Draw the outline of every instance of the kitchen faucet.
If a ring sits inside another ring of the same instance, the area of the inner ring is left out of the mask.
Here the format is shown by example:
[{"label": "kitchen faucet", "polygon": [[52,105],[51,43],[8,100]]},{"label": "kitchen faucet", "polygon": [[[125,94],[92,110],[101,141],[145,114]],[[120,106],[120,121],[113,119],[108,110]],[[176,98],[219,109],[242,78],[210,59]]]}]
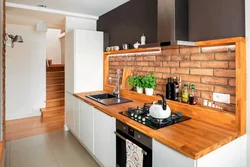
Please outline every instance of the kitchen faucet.
[{"label": "kitchen faucet", "polygon": [[117,96],[118,99],[120,99],[120,74],[121,70],[119,69],[117,69],[117,77],[115,78],[109,77],[109,82],[113,81],[113,80],[117,81],[115,88],[114,86],[113,94]]}]

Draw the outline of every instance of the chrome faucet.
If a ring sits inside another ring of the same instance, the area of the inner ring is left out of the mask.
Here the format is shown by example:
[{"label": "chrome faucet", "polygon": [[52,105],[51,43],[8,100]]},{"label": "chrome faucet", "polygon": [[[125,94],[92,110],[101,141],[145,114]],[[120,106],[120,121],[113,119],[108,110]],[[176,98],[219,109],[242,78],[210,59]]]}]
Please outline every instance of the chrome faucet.
[{"label": "chrome faucet", "polygon": [[113,81],[117,81],[115,88],[114,86],[113,94],[117,96],[118,99],[120,99],[120,76],[121,70],[119,69],[117,69],[117,77],[115,78],[109,77],[109,82]]}]

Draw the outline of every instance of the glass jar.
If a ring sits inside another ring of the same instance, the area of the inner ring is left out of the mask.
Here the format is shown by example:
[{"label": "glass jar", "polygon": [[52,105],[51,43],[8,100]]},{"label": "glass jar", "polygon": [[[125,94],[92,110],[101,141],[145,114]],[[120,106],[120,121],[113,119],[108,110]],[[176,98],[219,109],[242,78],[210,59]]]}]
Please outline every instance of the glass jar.
[{"label": "glass jar", "polygon": [[188,103],[189,99],[188,85],[189,84],[184,84],[184,86],[182,90],[182,102],[187,103]]}]

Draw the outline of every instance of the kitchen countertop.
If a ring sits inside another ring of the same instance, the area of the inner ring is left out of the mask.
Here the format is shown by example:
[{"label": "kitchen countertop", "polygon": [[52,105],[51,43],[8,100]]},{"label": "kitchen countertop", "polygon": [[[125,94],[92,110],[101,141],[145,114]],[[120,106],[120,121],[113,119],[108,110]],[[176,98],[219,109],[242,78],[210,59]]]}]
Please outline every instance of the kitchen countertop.
[{"label": "kitchen countertop", "polygon": [[232,141],[240,136],[239,133],[224,129],[201,121],[197,119],[193,119],[183,122],[169,126],[156,130],[154,130],[118,113],[121,111],[125,111],[129,107],[143,106],[144,102],[140,101],[133,100],[133,102],[115,105],[110,106],[106,106],[99,103],[86,97],[86,95],[102,93],[107,93],[103,91],[94,91],[96,92],[77,93],[75,96],[105,113],[128,125],[160,142],[173,149],[195,160],[196,160],[209,153]]}]

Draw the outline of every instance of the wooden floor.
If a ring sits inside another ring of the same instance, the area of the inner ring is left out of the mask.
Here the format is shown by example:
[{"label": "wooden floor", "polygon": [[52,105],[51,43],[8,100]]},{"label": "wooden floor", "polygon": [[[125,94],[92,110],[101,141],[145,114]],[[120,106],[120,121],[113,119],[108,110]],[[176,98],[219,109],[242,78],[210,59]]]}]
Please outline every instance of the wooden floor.
[{"label": "wooden floor", "polygon": [[45,134],[43,133],[51,132],[63,129],[64,123],[64,115],[61,115],[61,116],[42,118],[41,117],[41,116],[27,118],[15,120],[6,121],[6,140],[8,141],[23,138],[40,134]]}]

